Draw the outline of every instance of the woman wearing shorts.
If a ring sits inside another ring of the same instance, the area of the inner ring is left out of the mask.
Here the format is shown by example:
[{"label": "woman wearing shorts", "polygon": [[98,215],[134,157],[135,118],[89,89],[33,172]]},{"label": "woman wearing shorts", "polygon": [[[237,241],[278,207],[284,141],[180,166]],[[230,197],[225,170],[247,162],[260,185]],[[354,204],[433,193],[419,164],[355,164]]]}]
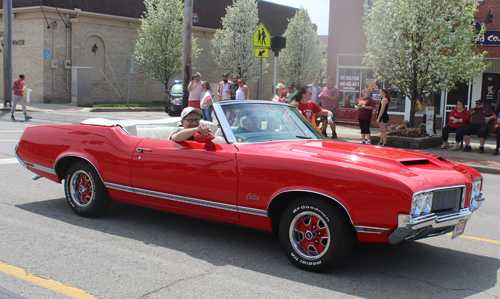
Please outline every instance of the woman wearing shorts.
[{"label": "woman wearing shorts", "polygon": [[358,99],[355,106],[356,112],[356,117],[359,123],[361,131],[361,136],[362,138],[361,143],[366,144],[371,144],[371,138],[370,125],[372,116],[372,112],[375,108],[375,102],[371,95],[369,89],[362,90],[363,96]]},{"label": "woman wearing shorts", "polygon": [[377,120],[376,120],[380,127],[381,133],[380,141],[377,145],[383,146],[387,145],[387,134],[386,127],[389,120],[389,117],[387,112],[388,108],[389,98],[388,99],[389,93],[386,89],[381,89],[380,93],[381,101],[378,109],[377,116]]}]

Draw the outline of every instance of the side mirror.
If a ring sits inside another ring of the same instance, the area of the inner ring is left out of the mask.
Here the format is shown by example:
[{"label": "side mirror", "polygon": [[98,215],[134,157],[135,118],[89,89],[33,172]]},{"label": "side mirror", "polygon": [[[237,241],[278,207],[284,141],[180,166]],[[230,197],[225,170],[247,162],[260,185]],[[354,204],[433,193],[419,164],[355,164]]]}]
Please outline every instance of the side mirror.
[{"label": "side mirror", "polygon": [[196,133],[194,136],[195,141],[199,143],[205,143],[205,146],[208,147],[213,147],[216,145],[211,141],[215,138],[214,136],[210,134],[206,136],[203,135],[199,133]]}]

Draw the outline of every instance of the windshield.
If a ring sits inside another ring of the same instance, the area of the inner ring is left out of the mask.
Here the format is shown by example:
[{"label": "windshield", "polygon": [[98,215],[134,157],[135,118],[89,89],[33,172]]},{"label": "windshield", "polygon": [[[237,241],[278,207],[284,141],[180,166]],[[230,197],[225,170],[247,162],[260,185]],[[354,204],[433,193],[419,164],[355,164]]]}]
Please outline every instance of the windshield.
[{"label": "windshield", "polygon": [[236,104],[222,105],[223,117],[227,120],[236,139],[236,142],[241,143],[250,142],[283,141],[303,139],[326,139],[298,110],[291,106],[260,103]]},{"label": "windshield", "polygon": [[173,94],[182,94],[182,84],[177,84],[173,86],[172,87],[170,93]]}]

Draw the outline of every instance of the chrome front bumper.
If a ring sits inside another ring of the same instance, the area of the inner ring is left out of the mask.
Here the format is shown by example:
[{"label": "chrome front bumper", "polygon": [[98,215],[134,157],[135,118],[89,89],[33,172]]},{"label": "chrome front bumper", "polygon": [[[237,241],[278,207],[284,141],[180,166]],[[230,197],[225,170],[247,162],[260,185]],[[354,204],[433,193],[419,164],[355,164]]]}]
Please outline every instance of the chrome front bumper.
[{"label": "chrome front bumper", "polygon": [[405,240],[414,240],[434,236],[441,235],[453,231],[454,228],[460,220],[468,220],[474,212],[482,205],[484,198],[481,193],[481,196],[473,200],[469,207],[460,210],[459,212],[442,215],[437,215],[433,213],[419,217],[413,218],[409,215],[403,214],[398,215],[398,227],[388,238],[390,244],[395,244]]}]

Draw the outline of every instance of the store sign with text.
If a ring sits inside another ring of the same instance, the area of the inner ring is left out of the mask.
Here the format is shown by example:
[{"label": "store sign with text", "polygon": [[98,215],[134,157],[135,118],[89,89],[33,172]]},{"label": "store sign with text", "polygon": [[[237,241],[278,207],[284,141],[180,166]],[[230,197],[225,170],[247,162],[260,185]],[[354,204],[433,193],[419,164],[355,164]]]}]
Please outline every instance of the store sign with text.
[{"label": "store sign with text", "polygon": [[500,46],[500,30],[487,30],[484,35],[481,35],[479,39],[476,40],[476,44],[481,44],[484,46]]},{"label": "store sign with text", "polygon": [[343,92],[359,92],[360,90],[360,76],[340,76],[339,89]]}]

